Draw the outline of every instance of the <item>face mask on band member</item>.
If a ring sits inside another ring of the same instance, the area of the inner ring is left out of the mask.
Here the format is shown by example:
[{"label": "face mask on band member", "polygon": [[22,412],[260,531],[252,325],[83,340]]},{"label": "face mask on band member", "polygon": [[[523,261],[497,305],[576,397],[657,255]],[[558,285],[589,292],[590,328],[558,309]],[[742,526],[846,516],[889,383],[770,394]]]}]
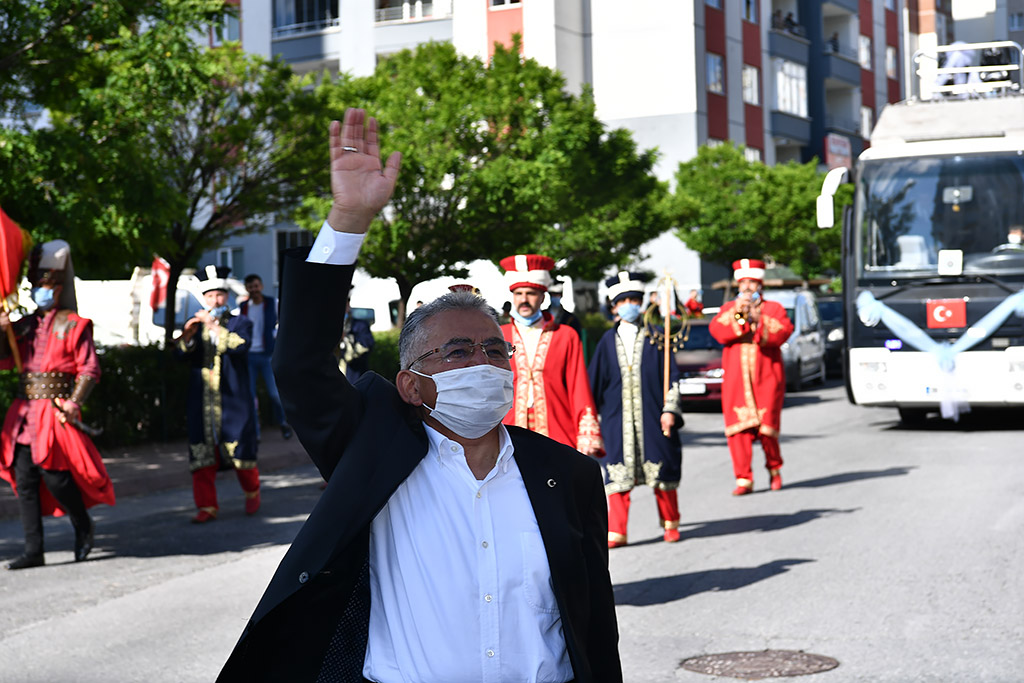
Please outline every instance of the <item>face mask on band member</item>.
[{"label": "face mask on band member", "polygon": [[433,380],[437,388],[437,397],[434,407],[424,404],[431,411],[430,415],[443,425],[459,436],[471,439],[480,438],[500,423],[513,405],[513,374],[511,370],[502,369],[489,364],[483,364],[444,371],[429,375],[410,369],[413,373]]},{"label": "face mask on band member", "polygon": [[40,287],[34,287],[31,291],[31,297],[38,308],[42,311],[50,310],[54,303],[54,290],[50,288]]},{"label": "face mask on band member", "polygon": [[641,312],[641,308],[639,304],[630,302],[622,305],[617,309],[618,316],[623,320],[630,323],[634,323],[639,319]]}]

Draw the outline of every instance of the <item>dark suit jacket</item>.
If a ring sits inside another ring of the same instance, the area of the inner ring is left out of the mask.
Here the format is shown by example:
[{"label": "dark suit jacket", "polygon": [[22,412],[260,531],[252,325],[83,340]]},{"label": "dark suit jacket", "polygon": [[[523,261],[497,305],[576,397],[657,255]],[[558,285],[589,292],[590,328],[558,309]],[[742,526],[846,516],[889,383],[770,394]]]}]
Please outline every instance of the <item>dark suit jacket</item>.
[{"label": "dark suit jacket", "polygon": [[[428,451],[428,441],[418,413],[401,399],[394,385],[371,372],[353,386],[342,376],[331,352],[340,336],[353,267],[304,263],[305,251],[286,253],[281,295],[281,317],[274,359],[275,374],[285,410],[298,437],[329,484],[280,565],[221,675],[219,681],[315,681],[327,653],[345,669],[335,680],[360,681],[369,615],[368,550],[371,521]],[[599,466],[576,451],[533,432],[509,427],[515,454],[544,541],[575,681],[621,681],[616,618],[607,561],[607,512]]]}]

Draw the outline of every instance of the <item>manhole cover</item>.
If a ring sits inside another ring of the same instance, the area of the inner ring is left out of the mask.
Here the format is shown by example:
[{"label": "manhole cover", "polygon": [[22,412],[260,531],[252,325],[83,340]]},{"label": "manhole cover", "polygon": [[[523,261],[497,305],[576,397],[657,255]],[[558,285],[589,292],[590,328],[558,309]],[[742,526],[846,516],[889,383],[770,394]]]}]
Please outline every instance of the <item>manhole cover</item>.
[{"label": "manhole cover", "polygon": [[682,668],[699,673],[752,680],[813,674],[833,669],[839,665],[838,661],[829,657],[797,651],[779,650],[763,650],[765,651],[738,652],[704,655],[683,660],[681,664]]}]

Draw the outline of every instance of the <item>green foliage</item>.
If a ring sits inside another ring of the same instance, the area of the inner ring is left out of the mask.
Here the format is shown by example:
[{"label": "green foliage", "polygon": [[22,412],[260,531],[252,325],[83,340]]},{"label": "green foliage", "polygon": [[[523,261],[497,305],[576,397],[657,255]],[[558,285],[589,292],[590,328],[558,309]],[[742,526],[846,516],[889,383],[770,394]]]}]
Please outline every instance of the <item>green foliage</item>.
[{"label": "green foliage", "polygon": [[604,313],[596,312],[592,312],[581,315],[580,319],[583,330],[581,337],[584,347],[585,358],[588,362],[602,336],[612,327],[613,323],[605,317]]},{"label": "green foliage", "polygon": [[369,368],[390,381],[394,381],[400,369],[400,361],[398,344],[400,331],[396,329],[373,333],[375,343],[369,354]]},{"label": "green foliage", "polygon": [[186,437],[186,395],[189,372],[187,364],[179,362],[155,345],[142,347],[106,347],[100,349],[101,378],[83,409],[83,419],[86,423],[103,428],[103,434],[95,440],[99,447],[122,447],[151,442],[175,440]]},{"label": "green foliage", "polygon": [[[759,162],[746,161],[741,149],[728,143],[714,147],[702,147],[695,158],[680,165],[676,175],[677,187],[669,205],[678,227],[677,234],[681,240],[707,260],[724,264],[743,257],[756,258],[766,256],[786,265],[805,278],[840,270],[841,229],[822,230],[816,227],[815,204],[824,176],[817,169],[816,161],[800,164],[792,162],[769,167]],[[852,201],[851,187],[842,187],[836,198],[837,213],[841,213],[843,205]]]},{"label": "green foliage", "polygon": [[[142,347],[112,347],[100,349],[101,379],[82,408],[82,415],[84,423],[103,429],[103,434],[93,440],[101,449],[127,447],[143,443],[181,439],[186,435],[185,412],[185,398],[188,379],[188,367],[183,363],[178,363],[156,346]],[[0,405],[5,411],[17,394],[18,372],[11,370],[0,372]]]},{"label": "green foliage", "polygon": [[[670,226],[660,207],[665,188],[652,174],[655,152],[640,152],[625,130],[608,131],[596,116],[591,92],[576,96],[565,93],[562,75],[518,54],[518,44],[509,49],[498,47],[489,65],[478,59],[459,55],[449,43],[428,43],[381,61],[372,77],[362,78],[339,77],[329,88],[332,114],[339,119],[347,106],[363,106],[380,122],[383,151],[402,150],[402,168],[392,202],[373,225],[360,253],[360,266],[376,277],[395,277],[404,302],[416,283],[442,275],[466,276],[465,264],[480,257],[496,261],[511,253],[539,250],[566,261],[562,273],[596,279],[608,265],[627,263],[641,245]],[[300,222],[312,229],[318,227],[330,204],[325,163],[319,193],[308,196]]]},{"label": "green foliage", "polygon": [[[323,168],[323,146],[308,143],[321,138],[326,127],[321,95],[310,79],[297,78],[286,64],[246,54],[236,42],[209,49],[195,39],[232,9],[221,0],[127,0],[121,3],[15,0],[18,39],[0,44],[0,59],[24,66],[19,46],[46,51],[39,58],[64,63],[66,71],[50,75],[60,79],[60,91],[26,71],[2,76],[0,92],[12,110],[28,102],[48,107],[50,126],[37,130],[25,125],[0,130],[0,204],[39,240],[60,236],[72,243],[78,275],[91,278],[125,277],[136,264],[148,264],[154,251],[169,261],[171,283],[205,251],[234,236],[258,231],[278,214],[290,212],[313,187],[309,168]],[[55,40],[53,30],[67,36]]]}]

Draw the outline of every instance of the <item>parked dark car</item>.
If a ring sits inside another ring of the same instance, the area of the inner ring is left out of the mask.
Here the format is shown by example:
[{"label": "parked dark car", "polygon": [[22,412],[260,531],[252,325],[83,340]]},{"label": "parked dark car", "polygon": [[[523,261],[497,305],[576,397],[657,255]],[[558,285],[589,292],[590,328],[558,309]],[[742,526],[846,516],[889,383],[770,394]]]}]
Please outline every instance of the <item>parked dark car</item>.
[{"label": "parked dark car", "polygon": [[720,401],[723,374],[722,361],[722,345],[711,336],[708,326],[717,309],[704,309],[704,317],[691,319],[689,331],[681,349],[674,354],[680,376],[678,387],[683,402],[705,402]]},{"label": "parked dark car", "polygon": [[818,308],[825,336],[825,357],[826,373],[830,376],[841,376],[843,372],[843,353],[845,348],[844,327],[844,312],[842,295],[825,295],[817,298]]},{"label": "parked dark car", "polygon": [[825,335],[816,303],[816,297],[810,290],[798,289],[796,290],[766,290],[762,293],[765,299],[777,302],[783,306],[794,327],[792,335],[781,347],[786,376],[787,389],[798,391],[807,383],[812,381],[823,382],[826,376],[825,365]]}]

